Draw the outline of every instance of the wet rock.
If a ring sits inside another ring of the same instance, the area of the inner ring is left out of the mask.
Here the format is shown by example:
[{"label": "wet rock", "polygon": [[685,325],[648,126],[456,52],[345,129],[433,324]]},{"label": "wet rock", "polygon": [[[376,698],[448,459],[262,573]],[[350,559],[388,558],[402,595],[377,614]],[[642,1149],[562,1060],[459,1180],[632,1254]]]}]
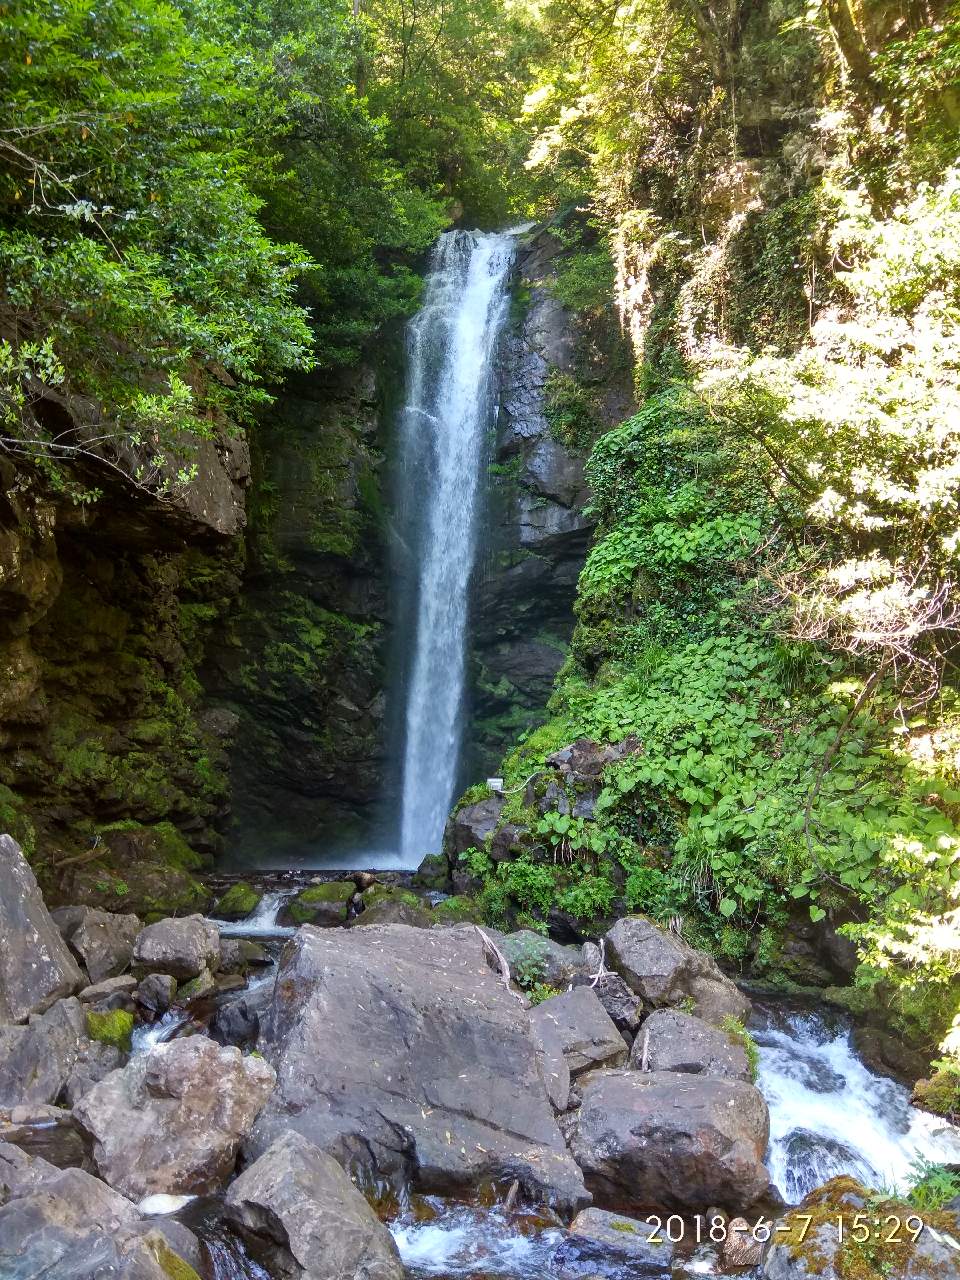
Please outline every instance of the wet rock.
[{"label": "wet rock", "polygon": [[85,1014],[77,998],[59,1001],[44,1013],[33,1015],[27,1025],[0,1026],[0,1106],[12,1107],[25,1104],[54,1103],[58,1100],[88,1038]]},{"label": "wet rock", "polygon": [[485,1181],[518,1182],[529,1197],[576,1209],[587,1203],[581,1176],[565,1149],[540,1075],[528,1013],[491,968],[478,931],[472,926],[424,930],[395,925],[336,932],[302,928],[283,949],[269,1016],[262,1020],[259,1048],[277,1068],[278,1085],[245,1149],[258,1156],[287,1128],[294,1128],[347,1166],[351,1161],[371,1175],[412,1180],[420,1189],[442,1193],[462,1191]]},{"label": "wet rock", "polygon": [[450,885],[450,868],[446,857],[442,854],[433,854],[425,856],[412,878],[412,883],[417,887],[438,892],[448,892]]},{"label": "wet rock", "polygon": [[[14,1107],[9,1114],[9,1119],[0,1123],[0,1144],[14,1144],[17,1149],[29,1156],[38,1157],[59,1168],[80,1167],[85,1163],[86,1155],[83,1139],[69,1110],[43,1104],[34,1106]],[[4,1200],[3,1180],[0,1176],[0,1204]],[[0,1157],[0,1175],[4,1163]]]},{"label": "wet rock", "polygon": [[589,494],[584,475],[583,457],[573,453],[548,434],[537,443],[526,459],[522,480],[533,491],[566,507],[583,506]]},{"label": "wet rock", "polygon": [[143,927],[141,920],[134,914],[117,914],[91,907],[67,907],[54,913],[54,918],[71,951],[84,966],[92,983],[96,984],[123,973],[130,966],[134,941]]},{"label": "wet rock", "polygon": [[622,1277],[626,1280],[666,1280],[670,1277],[674,1247],[661,1232],[660,1243],[649,1243],[655,1229],[651,1224],[596,1208],[589,1208],[580,1212],[572,1222],[566,1237],[555,1254],[552,1262],[560,1280],[580,1280],[593,1274]]},{"label": "wet rock", "polygon": [[659,928],[644,916],[630,916],[619,919],[606,936],[607,961],[624,979],[630,988],[649,1005],[656,1007],[675,1005],[688,998],[692,1000],[697,1016],[714,1025],[720,1025],[728,1015],[744,1022],[750,1013],[750,1002],[720,970],[711,957],[692,948],[680,938]]},{"label": "wet rock", "polygon": [[0,937],[4,941],[0,951],[0,1023],[22,1023],[30,1014],[44,1011],[60,998],[70,995],[83,984],[79,968],[45,906],[33,873],[16,842],[7,834],[0,837]]},{"label": "wet rock", "polygon": [[289,1130],[281,1133],[264,1154],[232,1184],[226,1198],[226,1214],[269,1267],[272,1275],[293,1280],[403,1280],[404,1271],[392,1236],[337,1162],[299,1134]]},{"label": "wet rock", "polygon": [[177,981],[171,974],[153,973],[147,975],[136,988],[135,997],[136,1003],[150,1013],[158,1015],[168,1011],[177,993]]},{"label": "wet rock", "polygon": [[879,1074],[905,1080],[915,1080],[920,1076],[928,1074],[930,1061],[900,1036],[876,1026],[855,1024],[852,1031],[852,1040],[857,1052],[868,1067]]},{"label": "wet rock", "polygon": [[497,826],[505,801],[503,797],[493,795],[476,803],[462,807],[449,820],[444,836],[444,850],[454,860],[462,853],[471,848],[483,849],[487,839]]},{"label": "wet rock", "polygon": [[108,1276],[115,1280],[198,1280],[195,1272],[139,1212],[134,1204],[79,1168],[60,1169],[7,1144],[0,1144],[0,1274],[7,1280],[98,1280]]},{"label": "wet rock", "polygon": [[272,996],[272,984],[265,984],[252,992],[243,995],[220,1006],[215,1012],[210,1024],[210,1035],[218,1044],[238,1046],[243,1049],[254,1048],[258,1036],[261,1018],[269,1006]]},{"label": "wet rock", "polygon": [[259,1057],[243,1057],[238,1049],[221,1047],[200,1035],[158,1044],[94,1086],[73,1109],[76,1119],[93,1144],[92,1157],[97,1171],[111,1186],[137,1200],[154,1193],[184,1194],[209,1192],[218,1189],[233,1172],[238,1147],[273,1088],[275,1076],[271,1067]]},{"label": "wet rock", "polygon": [[220,944],[220,961],[219,968],[221,973],[228,973],[237,974],[243,972],[248,966],[242,950],[239,939],[221,937]]},{"label": "wet rock", "polygon": [[199,1000],[209,995],[217,989],[217,981],[209,969],[204,968],[198,975],[187,982],[183,983],[178,987],[177,998],[178,1004],[186,1005],[193,1001]]},{"label": "wet rock", "polygon": [[751,1066],[743,1047],[724,1031],[679,1010],[663,1009],[656,1011],[647,1018],[633,1045],[630,1060],[631,1067],[639,1070],[680,1072],[752,1082]]},{"label": "wet rock", "polygon": [[582,1083],[583,1099],[571,1149],[598,1201],[701,1211],[715,1203],[732,1211],[745,1210],[766,1192],[770,1180],[762,1163],[769,1132],[769,1116],[765,1101],[753,1085],[673,1072],[642,1073],[625,1070],[592,1072]]},{"label": "wet rock", "polygon": [[140,971],[170,974],[180,983],[198,977],[205,969],[214,970],[219,963],[220,946],[219,932],[216,926],[199,914],[182,918],[164,919],[143,929],[134,942],[133,963]]},{"label": "wet rock", "polygon": [[592,989],[588,987],[580,987],[543,1001],[531,1013],[531,1023],[542,1032],[545,1024],[549,1024],[558,1040],[571,1077],[601,1066],[616,1067],[625,1063],[628,1055],[628,1047]]}]

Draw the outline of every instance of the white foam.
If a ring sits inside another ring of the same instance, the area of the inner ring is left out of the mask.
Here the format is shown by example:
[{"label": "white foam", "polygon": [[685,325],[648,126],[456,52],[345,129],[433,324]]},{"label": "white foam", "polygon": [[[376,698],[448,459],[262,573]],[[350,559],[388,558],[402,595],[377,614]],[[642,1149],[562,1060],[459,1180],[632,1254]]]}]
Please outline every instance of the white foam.
[{"label": "white foam", "polygon": [[158,1193],[146,1197],[139,1202],[138,1207],[141,1213],[147,1216],[166,1216],[177,1212],[197,1197],[190,1195],[174,1195]]}]

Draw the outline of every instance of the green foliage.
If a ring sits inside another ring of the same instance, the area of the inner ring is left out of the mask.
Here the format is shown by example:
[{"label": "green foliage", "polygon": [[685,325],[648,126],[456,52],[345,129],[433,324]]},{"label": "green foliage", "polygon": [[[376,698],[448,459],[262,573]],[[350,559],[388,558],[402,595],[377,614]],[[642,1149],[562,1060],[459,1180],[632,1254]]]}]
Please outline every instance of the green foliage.
[{"label": "green foliage", "polygon": [[578,250],[558,259],[555,268],[555,276],[550,286],[551,291],[564,306],[575,313],[595,313],[611,308],[615,279],[614,268],[609,251],[605,245],[601,244],[593,247]]},{"label": "green foliage", "polygon": [[561,994],[559,989],[543,982],[537,982],[528,988],[526,993],[531,1005],[536,1006],[553,997]]},{"label": "green foliage", "polygon": [[911,1166],[910,1187],[905,1198],[920,1212],[938,1212],[950,1201],[960,1196],[960,1175],[922,1157],[918,1157]]},{"label": "green foliage", "polygon": [[543,392],[544,413],[555,440],[569,448],[586,449],[599,432],[600,426],[593,398],[587,389],[571,375],[557,369],[551,369],[545,381]]}]

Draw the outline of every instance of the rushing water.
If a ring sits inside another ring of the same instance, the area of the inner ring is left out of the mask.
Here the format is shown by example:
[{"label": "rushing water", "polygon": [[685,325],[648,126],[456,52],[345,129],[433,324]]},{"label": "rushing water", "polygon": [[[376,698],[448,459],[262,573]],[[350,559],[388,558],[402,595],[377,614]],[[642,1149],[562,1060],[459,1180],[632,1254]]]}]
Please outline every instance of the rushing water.
[{"label": "rushing water", "polygon": [[771,1133],[767,1164],[776,1186],[792,1204],[831,1178],[845,1173],[872,1187],[896,1189],[908,1183],[912,1165],[919,1155],[935,1162],[960,1162],[960,1130],[939,1118],[910,1106],[908,1090],[898,1082],[873,1074],[854,1052],[848,1023],[813,1011],[762,1013],[752,1030],[760,1050],[758,1085],[770,1107]]},{"label": "rushing water", "polygon": [[437,852],[456,782],[464,681],[469,582],[474,565],[486,433],[493,420],[491,365],[497,339],[508,309],[507,282],[515,246],[512,235],[457,231],[440,236],[426,283],[423,306],[408,328],[408,386],[401,421],[400,513],[416,563],[416,602],[411,614],[413,656],[406,693],[400,850],[402,865],[416,866],[425,853]]},{"label": "rushing water", "polygon": [[287,937],[295,931],[293,927],[277,924],[277,917],[284,903],[296,895],[297,889],[289,889],[264,893],[255,911],[249,916],[239,921],[226,921],[210,917],[222,936],[239,936],[249,938]]}]

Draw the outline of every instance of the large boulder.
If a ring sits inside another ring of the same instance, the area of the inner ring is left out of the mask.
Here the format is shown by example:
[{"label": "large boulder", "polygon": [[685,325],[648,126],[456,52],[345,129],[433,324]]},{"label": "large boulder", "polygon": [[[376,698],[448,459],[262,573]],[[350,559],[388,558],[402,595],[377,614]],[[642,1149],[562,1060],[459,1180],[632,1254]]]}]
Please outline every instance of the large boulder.
[{"label": "large boulder", "polygon": [[259,1156],[284,1129],[294,1128],[347,1166],[360,1165],[368,1174],[411,1180],[425,1191],[456,1192],[485,1181],[520,1182],[527,1195],[572,1210],[588,1203],[581,1176],[563,1144],[541,1076],[527,1010],[491,968],[481,931],[472,926],[425,930],[390,924],[337,933],[302,927],[283,950],[269,1013],[261,1021],[259,1048],[278,1071],[278,1087],[256,1125],[247,1152]]},{"label": "large boulder", "polygon": [[726,1032],[698,1018],[673,1009],[659,1009],[647,1018],[632,1047],[630,1066],[642,1070],[679,1072],[752,1082],[752,1069],[743,1046]]},{"label": "large boulder", "polygon": [[548,999],[535,1008],[531,1014],[531,1023],[542,1032],[546,1023],[559,1041],[571,1078],[600,1066],[615,1067],[625,1064],[628,1054],[628,1046],[612,1021],[608,1016],[594,991],[589,987],[579,987]]},{"label": "large boulder", "polygon": [[[198,1280],[196,1273],[171,1246],[165,1236],[144,1219],[135,1205],[87,1173],[75,1168],[61,1170],[8,1144],[0,1143],[0,1274],[6,1280],[101,1280],[108,1276],[113,1280]],[[195,1245],[186,1231],[182,1235]]]},{"label": "large boulder", "polygon": [[[580,1212],[573,1221],[565,1238],[551,1260],[551,1270],[557,1273],[558,1280],[582,1280],[593,1275],[622,1277],[626,1280],[670,1280],[674,1248],[670,1241],[649,1223],[595,1208],[589,1208]],[[657,1236],[659,1244],[650,1239]]]},{"label": "large boulder", "polygon": [[193,915],[182,918],[168,918],[148,926],[139,933],[134,943],[133,962],[137,969],[145,973],[155,972],[173,976],[179,982],[185,982],[198,977],[206,971],[215,971],[220,961],[220,941],[218,927],[201,915]]},{"label": "large boulder", "polygon": [[90,1048],[85,1013],[78,1000],[72,997],[59,1001],[44,1013],[32,1015],[27,1025],[0,1026],[0,1106],[5,1107],[43,1103],[56,1103],[79,1060],[87,1057]]},{"label": "large boulder", "polygon": [[595,1072],[584,1078],[582,1104],[570,1147],[599,1203],[702,1211],[715,1204],[731,1211],[743,1211],[766,1193],[770,1181],[762,1163],[769,1135],[769,1114],[763,1097],[751,1084],[673,1072],[644,1073],[624,1070]]},{"label": "large boulder", "polygon": [[0,840],[0,953],[0,1023],[20,1023],[33,1013],[42,1012],[59,999],[70,995],[84,984],[78,966],[45,906],[34,875],[17,843],[8,835],[1,835]]},{"label": "large boulder", "polygon": [[619,919],[606,936],[606,953],[610,964],[648,1005],[654,1008],[675,1005],[690,999],[697,1016],[714,1025],[719,1025],[729,1016],[743,1021],[750,1015],[750,1002],[720,970],[711,957],[692,948],[679,937],[661,929],[644,916],[629,916]]},{"label": "large boulder", "polygon": [[[893,1199],[882,1202],[849,1177],[838,1177],[811,1193],[803,1202],[775,1224],[763,1265],[764,1280],[844,1280],[856,1276],[896,1275],[897,1280],[956,1280],[960,1275],[960,1231],[952,1227],[947,1215],[920,1213],[910,1204]],[[906,1225],[907,1219],[917,1215],[925,1224],[914,1242]],[[867,1270],[867,1260],[872,1255],[880,1265]],[[859,1240],[865,1226],[869,1234],[867,1243]],[[896,1243],[886,1241],[890,1234],[900,1237]],[[838,1220],[843,1220],[844,1232],[838,1232]]]},{"label": "large boulder", "polygon": [[483,849],[487,840],[497,827],[505,802],[502,796],[492,795],[482,800],[458,809],[449,820],[444,835],[444,849],[454,861],[460,854],[471,848]]},{"label": "large boulder", "polygon": [[226,1217],[238,1227],[257,1255],[268,1265],[271,1274],[289,1280],[403,1280],[404,1270],[391,1234],[337,1162],[299,1134],[289,1130],[279,1135],[267,1151],[232,1184],[226,1198]]},{"label": "large boulder", "polygon": [[140,919],[134,914],[117,914],[90,907],[67,907],[51,913],[71,951],[84,966],[93,984],[122,974],[130,965],[135,939],[143,927]]},{"label": "large boulder", "polygon": [[217,1191],[233,1172],[238,1149],[275,1084],[273,1069],[259,1057],[244,1057],[236,1047],[221,1047],[202,1035],[162,1042],[93,1086],[73,1109],[76,1120],[92,1142],[92,1159],[99,1175],[115,1189],[137,1200],[154,1193],[199,1194]]},{"label": "large boulder", "polygon": [[561,990],[568,986],[573,978],[583,972],[583,962],[580,948],[560,944],[531,930],[521,929],[506,935],[491,929],[486,931],[496,943],[509,965],[512,977],[520,986],[528,986],[541,982]]}]

